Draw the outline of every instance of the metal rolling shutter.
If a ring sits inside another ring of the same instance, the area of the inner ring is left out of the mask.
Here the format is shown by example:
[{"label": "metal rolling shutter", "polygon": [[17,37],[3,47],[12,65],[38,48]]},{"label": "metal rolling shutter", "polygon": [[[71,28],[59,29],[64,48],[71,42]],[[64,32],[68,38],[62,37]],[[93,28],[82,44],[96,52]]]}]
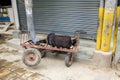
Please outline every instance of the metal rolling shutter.
[{"label": "metal rolling shutter", "polygon": [[[96,32],[98,23],[98,14],[99,0],[33,0],[33,12],[35,28],[36,32],[53,32],[61,34],[71,34],[76,30],[82,30],[87,32],[87,35],[83,35],[83,37],[95,37]],[[24,7],[23,4],[21,9],[19,9],[20,13],[20,20],[22,24],[26,24],[25,18],[23,19],[24,15],[23,17],[24,10],[20,11]],[[22,5],[18,5],[19,8]]]},{"label": "metal rolling shutter", "polygon": [[26,13],[25,10],[24,0],[17,0],[18,13],[19,17],[20,26],[20,30],[26,30],[27,28]]}]

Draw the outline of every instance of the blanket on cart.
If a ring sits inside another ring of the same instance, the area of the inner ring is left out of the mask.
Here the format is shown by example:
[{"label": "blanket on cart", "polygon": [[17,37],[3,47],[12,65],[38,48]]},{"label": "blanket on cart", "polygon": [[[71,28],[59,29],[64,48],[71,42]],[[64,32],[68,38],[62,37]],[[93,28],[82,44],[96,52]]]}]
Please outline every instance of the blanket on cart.
[{"label": "blanket on cart", "polygon": [[57,48],[61,48],[59,47],[70,49],[71,45],[74,45],[76,43],[76,39],[73,40],[72,41],[70,36],[67,36],[55,35],[55,33],[52,33],[48,34],[47,38],[47,42],[50,46],[51,44],[53,48],[54,47],[56,46]]}]

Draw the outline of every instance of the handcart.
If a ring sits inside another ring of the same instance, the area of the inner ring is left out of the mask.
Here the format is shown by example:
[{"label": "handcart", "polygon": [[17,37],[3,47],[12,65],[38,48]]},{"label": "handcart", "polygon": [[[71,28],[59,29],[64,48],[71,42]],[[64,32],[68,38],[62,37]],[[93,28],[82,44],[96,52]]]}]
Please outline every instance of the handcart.
[{"label": "handcart", "polygon": [[44,40],[39,44],[34,44],[31,39],[30,41],[28,36],[29,34],[28,30],[26,33],[26,31],[22,31],[21,34],[21,39],[20,44],[24,49],[24,54],[22,59],[24,64],[27,66],[31,67],[36,66],[40,63],[41,59],[41,58],[45,57],[45,56],[48,50],[49,51],[53,51],[66,53],[65,60],[65,65],[68,67],[72,65],[73,59],[73,55],[74,53],[78,53],[78,50],[80,38],[80,33],[82,32],[78,31],[75,31],[75,35],[74,35],[76,38],[76,42],[75,46],[74,46],[71,48],[70,49],[62,48],[53,47],[44,42]]}]

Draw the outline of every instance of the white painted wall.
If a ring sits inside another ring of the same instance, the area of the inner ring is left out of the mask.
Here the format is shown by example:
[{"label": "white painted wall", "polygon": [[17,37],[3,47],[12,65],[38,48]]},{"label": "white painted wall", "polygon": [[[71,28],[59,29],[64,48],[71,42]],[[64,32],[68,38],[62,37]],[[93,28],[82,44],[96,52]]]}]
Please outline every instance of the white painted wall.
[{"label": "white painted wall", "polygon": [[14,20],[14,16],[13,9],[11,8],[7,8],[9,19],[10,17],[10,22],[12,23],[16,22]]}]

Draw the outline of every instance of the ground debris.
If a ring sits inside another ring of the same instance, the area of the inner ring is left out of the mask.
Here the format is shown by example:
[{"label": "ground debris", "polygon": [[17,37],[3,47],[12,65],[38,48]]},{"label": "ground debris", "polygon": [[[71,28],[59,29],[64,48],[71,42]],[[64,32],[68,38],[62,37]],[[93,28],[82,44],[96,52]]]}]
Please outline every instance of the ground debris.
[{"label": "ground debris", "polygon": [[0,47],[0,53],[9,53],[15,55],[19,54],[18,53],[18,50],[13,50],[15,49],[10,50],[9,48]]},{"label": "ground debris", "polygon": [[0,38],[0,44],[6,43],[4,42],[11,39],[12,39],[12,35],[2,35],[1,33]]},{"label": "ground debris", "polygon": [[4,66],[2,65],[7,61],[5,59],[1,59],[0,62],[0,68]]},{"label": "ground debris", "polygon": [[1,44],[5,43],[5,39],[1,34],[0,36],[0,44]]},{"label": "ground debris", "polygon": [[1,47],[0,49],[0,53],[7,52],[8,52],[8,48],[5,48]]}]

